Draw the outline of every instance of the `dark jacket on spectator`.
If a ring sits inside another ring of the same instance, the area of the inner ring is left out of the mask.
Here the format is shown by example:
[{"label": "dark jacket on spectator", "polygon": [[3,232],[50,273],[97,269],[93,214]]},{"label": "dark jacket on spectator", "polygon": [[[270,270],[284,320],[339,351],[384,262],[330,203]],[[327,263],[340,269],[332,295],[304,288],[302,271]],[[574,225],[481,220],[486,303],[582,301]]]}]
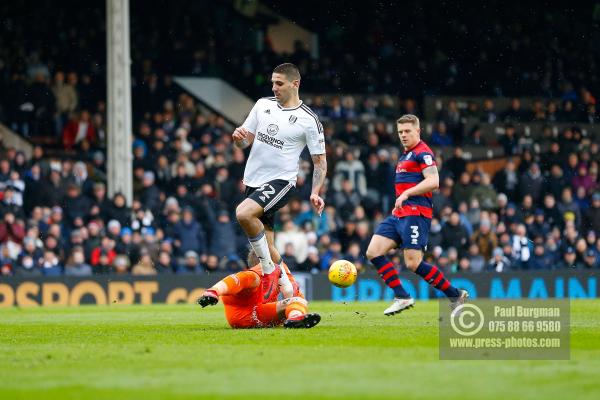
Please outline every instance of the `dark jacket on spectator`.
[{"label": "dark jacket on spectator", "polygon": [[107,211],[107,221],[114,219],[120,223],[122,227],[129,226],[131,222],[131,210],[128,206],[118,207],[112,203]]},{"label": "dark jacket on spectator", "polygon": [[210,246],[210,253],[216,255],[220,258],[227,255],[235,254],[236,250],[236,242],[235,238],[236,236],[234,226],[232,222],[221,222],[215,221],[213,226],[211,243]]},{"label": "dark jacket on spectator", "polygon": [[591,206],[585,213],[585,217],[583,223],[584,231],[588,231],[591,230],[596,232],[597,234],[600,233],[600,207]]},{"label": "dark jacket on spectator", "polygon": [[457,249],[459,257],[463,255],[469,243],[469,239],[467,231],[465,227],[460,224],[454,226],[447,222],[442,228],[442,247],[446,248],[453,247]]},{"label": "dark jacket on spectator", "polygon": [[77,217],[83,218],[87,215],[90,210],[92,204],[88,197],[83,195],[79,195],[75,197],[71,197],[67,196],[64,200],[63,207],[65,215],[67,222],[71,224]]},{"label": "dark jacket on spectator", "polygon": [[202,226],[196,220],[188,224],[182,220],[177,223],[174,230],[175,240],[179,240],[179,245],[177,248],[178,255],[183,256],[188,251],[192,250],[199,254],[206,254],[206,242]]}]

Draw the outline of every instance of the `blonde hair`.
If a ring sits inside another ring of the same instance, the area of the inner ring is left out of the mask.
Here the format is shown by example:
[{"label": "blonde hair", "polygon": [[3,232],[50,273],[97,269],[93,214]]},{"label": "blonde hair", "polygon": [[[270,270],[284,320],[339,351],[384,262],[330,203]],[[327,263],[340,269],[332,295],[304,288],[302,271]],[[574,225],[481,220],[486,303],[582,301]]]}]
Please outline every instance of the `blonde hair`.
[{"label": "blonde hair", "polygon": [[410,123],[417,127],[418,129],[420,126],[420,122],[418,117],[412,114],[406,114],[402,116],[397,120],[397,124]]}]

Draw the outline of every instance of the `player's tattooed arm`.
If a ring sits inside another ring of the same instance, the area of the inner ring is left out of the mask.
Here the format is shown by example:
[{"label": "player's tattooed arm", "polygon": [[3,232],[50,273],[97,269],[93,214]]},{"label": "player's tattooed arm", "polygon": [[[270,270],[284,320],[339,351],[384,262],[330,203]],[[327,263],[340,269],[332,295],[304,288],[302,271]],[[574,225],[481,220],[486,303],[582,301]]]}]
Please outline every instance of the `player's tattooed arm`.
[{"label": "player's tattooed arm", "polygon": [[313,167],[314,167],[313,174],[312,190],[311,192],[310,201],[313,207],[317,212],[320,217],[325,205],[324,201],[319,194],[324,183],[327,171],[327,163],[325,154],[318,154],[316,155],[312,155]]},{"label": "player's tattooed arm", "polygon": [[435,190],[439,187],[439,175],[437,167],[435,165],[423,169],[422,172],[424,180],[417,185],[408,190],[410,192],[409,196],[414,196],[419,195]]},{"label": "player's tattooed arm", "polygon": [[319,194],[322,187],[325,181],[327,170],[327,163],[325,154],[318,154],[316,155],[312,155],[312,159],[314,167],[313,173],[312,190],[312,194]]}]

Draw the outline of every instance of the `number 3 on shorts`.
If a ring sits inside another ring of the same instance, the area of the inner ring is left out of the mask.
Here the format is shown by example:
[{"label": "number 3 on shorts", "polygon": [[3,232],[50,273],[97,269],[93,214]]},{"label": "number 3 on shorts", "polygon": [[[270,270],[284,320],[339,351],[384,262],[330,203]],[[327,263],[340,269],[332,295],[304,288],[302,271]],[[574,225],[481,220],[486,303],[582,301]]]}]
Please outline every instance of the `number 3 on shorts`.
[{"label": "number 3 on shorts", "polygon": [[414,225],[410,226],[410,227],[412,231],[411,238],[411,244],[418,244],[418,236],[419,238],[418,226]]}]

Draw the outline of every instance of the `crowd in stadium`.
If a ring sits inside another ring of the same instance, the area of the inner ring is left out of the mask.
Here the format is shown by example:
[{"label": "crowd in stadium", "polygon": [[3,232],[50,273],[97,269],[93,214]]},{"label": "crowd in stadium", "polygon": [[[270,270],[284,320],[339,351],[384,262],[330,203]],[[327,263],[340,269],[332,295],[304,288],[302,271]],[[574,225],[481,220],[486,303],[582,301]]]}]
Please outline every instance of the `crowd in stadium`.
[{"label": "crowd in stadium", "polygon": [[[474,92],[471,82],[486,82],[479,89],[486,94],[537,95],[545,97],[524,107],[517,95],[505,109],[495,106],[494,97],[462,107],[452,100],[427,121],[434,127],[422,137],[436,151],[441,180],[440,190],[434,194],[434,214],[427,257],[446,271],[507,271],[513,269],[600,268],[600,193],[598,174],[600,151],[596,138],[578,124],[597,124],[599,118],[592,77],[588,86],[577,80],[579,64],[553,63],[544,72],[529,71],[527,62],[515,62],[522,53],[535,54],[535,37],[506,53],[506,64],[519,66],[506,75],[507,82],[487,82],[484,77],[468,79],[467,59],[484,60],[497,37],[510,44],[510,30],[499,26],[489,32],[475,58],[446,47],[419,57],[420,46],[407,46],[419,62],[409,63],[411,70],[397,71],[393,61],[406,50],[387,42],[361,48],[378,48],[382,54],[368,54],[358,69],[356,59],[336,55],[336,45],[352,39],[352,35],[331,28],[322,45],[327,52],[317,63],[301,46],[288,58],[299,64],[304,75],[302,94],[328,88],[365,95],[300,95],[323,121],[328,149],[328,176],[325,213],[317,217],[307,202],[311,186],[311,163],[307,153],[301,163],[297,186],[299,196],[278,214],[276,244],[288,266],[297,271],[322,272],[337,258],[352,260],[362,271],[369,267],[364,254],[375,225],[394,207],[393,176],[400,149],[393,122],[404,113],[424,114],[420,93],[436,93],[440,87],[465,94]],[[102,68],[101,53],[77,51],[87,56],[74,60],[59,43],[55,54],[27,50],[31,33],[7,23],[0,36],[0,55],[9,62],[0,63],[1,121],[24,137],[53,137],[71,157],[46,157],[43,146],[35,146],[32,157],[3,144],[0,159],[0,269],[2,275],[58,275],[187,273],[243,269],[247,242],[235,219],[235,207],[244,197],[241,181],[247,153],[231,145],[231,127],[221,116],[204,111],[196,101],[174,84],[170,73],[219,74],[245,87],[247,93],[269,95],[265,78],[281,57],[269,51],[221,64],[225,52],[241,45],[222,40],[223,48],[191,49],[186,46],[194,40],[174,40],[171,57],[147,57],[153,38],[138,46],[134,58],[134,201],[129,207],[121,194],[108,199],[105,177],[106,110]],[[509,158],[506,166],[494,173],[469,168],[461,146],[500,146]],[[79,37],[78,47],[91,50],[99,39],[93,25],[75,24],[59,42]],[[533,146],[518,126],[524,122],[543,122],[547,147]],[[499,124],[504,130],[490,142],[481,136],[478,124]],[[361,37],[376,42],[379,37],[392,37],[383,23]],[[194,27],[189,18],[181,18],[181,38],[194,37]],[[414,41],[427,34],[418,12],[411,19],[419,29]],[[218,14],[210,24],[217,36],[224,34]],[[448,51],[458,55],[453,62],[436,64]],[[443,25],[459,36],[461,29],[458,23]],[[58,27],[72,20],[68,13],[57,19]],[[524,33],[540,32],[537,26],[521,26]],[[555,123],[573,123],[573,127],[552,130]],[[441,149],[452,148],[452,157],[442,157]],[[228,65],[232,70],[216,71],[218,65]],[[141,43],[134,25],[133,40]],[[555,47],[578,52],[577,47]],[[489,71],[484,64],[474,70]],[[544,60],[558,55],[542,54]],[[405,94],[400,102],[396,92]]]},{"label": "crowd in stadium", "polygon": [[[86,156],[83,161],[48,160],[38,145],[31,160],[11,148],[4,149],[0,167],[3,221],[0,225],[2,270],[4,274],[178,273],[241,269],[247,243],[234,219],[235,206],[243,199],[242,175],[247,154],[233,147],[223,117],[199,114],[196,102],[186,93],[178,93],[176,98],[167,100],[137,125],[133,144],[135,202],[128,208],[122,195],[108,200],[102,176],[104,154],[88,144],[86,135],[71,144]],[[535,268],[598,268],[600,245],[600,194],[598,190],[599,145],[573,129],[560,133],[547,152],[537,155],[532,148],[519,146],[518,136],[508,165],[492,176],[481,171],[467,172],[467,163],[459,146],[450,159],[438,158],[442,181],[440,190],[434,196],[435,215],[430,236],[429,256],[439,265],[451,271],[509,270]],[[347,258],[366,269],[365,251],[375,224],[390,211],[394,200],[392,181],[394,166],[400,151],[395,134],[384,129],[364,130],[359,117],[366,109],[346,107],[343,115],[335,116],[337,100],[334,96],[326,106],[319,107],[317,98],[308,99],[324,121],[330,172],[326,195],[327,209],[321,217],[315,215],[307,202],[310,191],[311,165],[307,158],[301,163],[298,184],[298,198],[281,212],[277,221],[277,243],[287,264],[295,270],[316,271],[326,269],[334,259]],[[401,107],[372,115],[388,119],[407,111],[415,102],[405,101]],[[146,101],[160,105],[160,100],[146,94]],[[435,142],[435,133],[423,136],[426,141]],[[439,113],[440,124],[449,112]]]}]

